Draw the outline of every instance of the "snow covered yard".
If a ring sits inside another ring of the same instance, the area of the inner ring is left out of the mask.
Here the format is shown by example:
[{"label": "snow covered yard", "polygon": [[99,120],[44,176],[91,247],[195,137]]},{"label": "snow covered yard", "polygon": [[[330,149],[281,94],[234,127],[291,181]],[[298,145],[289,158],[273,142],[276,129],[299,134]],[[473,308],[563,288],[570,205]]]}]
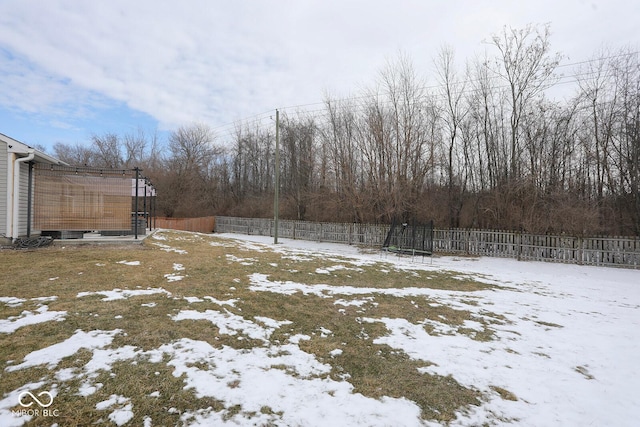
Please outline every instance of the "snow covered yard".
[{"label": "snow covered yard", "polygon": [[161,231],[148,238],[144,248],[50,248],[32,252],[2,252],[0,258],[4,278],[0,285],[0,425],[103,425],[182,426],[243,425],[321,426],[520,425],[532,426],[637,425],[640,383],[640,271],[519,262],[513,260],[444,257],[422,260],[364,251],[348,246],[286,240],[274,248],[270,238]]}]

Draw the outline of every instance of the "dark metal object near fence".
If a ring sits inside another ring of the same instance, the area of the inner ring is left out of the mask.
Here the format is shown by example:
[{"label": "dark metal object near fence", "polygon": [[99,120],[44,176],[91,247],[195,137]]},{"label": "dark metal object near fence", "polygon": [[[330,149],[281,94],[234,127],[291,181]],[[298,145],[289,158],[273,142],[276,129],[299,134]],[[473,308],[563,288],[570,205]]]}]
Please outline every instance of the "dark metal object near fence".
[{"label": "dark metal object near fence", "polygon": [[383,250],[398,253],[412,255],[432,255],[433,251],[433,220],[426,224],[417,224],[399,223],[395,219],[383,244]]}]

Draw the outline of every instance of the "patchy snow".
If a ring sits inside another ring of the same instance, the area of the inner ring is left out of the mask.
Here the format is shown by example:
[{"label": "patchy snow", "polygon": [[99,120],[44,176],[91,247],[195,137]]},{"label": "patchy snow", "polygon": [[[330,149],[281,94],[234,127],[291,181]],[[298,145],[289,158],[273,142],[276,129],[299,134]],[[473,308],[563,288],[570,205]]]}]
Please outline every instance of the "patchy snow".
[{"label": "patchy snow", "polygon": [[245,266],[250,266],[256,263],[258,259],[252,258],[242,258],[235,256],[231,254],[226,254],[226,259],[232,262],[237,262]]},{"label": "patchy snow", "polygon": [[93,351],[93,355],[90,361],[84,366],[83,375],[85,375],[89,378],[94,378],[98,376],[99,371],[110,371],[113,364],[117,362],[134,359],[137,356],[142,354],[142,350],[129,345],[127,346],[112,348],[104,348],[105,346],[96,347]]},{"label": "patchy snow", "polygon": [[160,247],[160,249],[167,252],[171,252],[183,255],[187,254],[189,253],[185,250],[181,249],[172,247],[164,244],[155,242],[154,245]]},{"label": "patchy snow", "polygon": [[[401,318],[364,318],[363,322],[382,322],[390,332],[375,341],[406,352],[411,358],[433,362],[424,372],[451,376],[462,384],[479,389],[492,397],[481,406],[459,416],[451,425],[474,425],[513,420],[519,425],[606,425],[631,426],[637,423],[637,392],[640,388],[640,371],[637,367],[637,356],[640,352],[640,271],[487,258],[439,257],[424,260],[377,254],[363,254],[351,246],[283,239],[277,247],[280,252],[294,254],[299,248],[305,255],[310,250],[327,258],[338,255],[352,257],[354,261],[392,263],[392,268],[419,271],[452,271],[498,287],[489,290],[470,292],[447,291],[424,288],[384,289],[274,281],[264,274],[255,273],[250,276],[251,288],[256,291],[290,294],[297,292],[325,297],[337,297],[335,304],[360,306],[366,302],[360,295],[383,294],[405,297],[424,296],[454,308],[467,310],[479,317],[488,312],[504,316],[505,321],[490,324],[495,339],[486,342],[475,340],[446,324],[430,320],[415,324]],[[232,235],[231,237],[269,245],[269,237]],[[513,401],[500,398],[494,388],[506,389],[518,399]],[[473,330],[482,329],[480,322],[468,321],[462,327]],[[424,328],[428,324],[433,328],[433,336]]]},{"label": "patchy snow", "polygon": [[349,306],[353,306],[360,307],[368,303],[374,304],[378,304],[374,302],[374,298],[365,298],[363,299],[357,299],[351,300],[339,299],[334,302],[334,305]]},{"label": "patchy snow", "polygon": [[209,301],[221,306],[226,305],[233,307],[235,306],[235,304],[238,300],[239,299],[219,300],[210,296],[205,296],[204,298]]},{"label": "patchy snow", "polygon": [[236,335],[240,333],[245,335],[251,339],[261,340],[267,342],[273,331],[281,325],[291,323],[287,321],[278,322],[274,320],[261,317],[256,319],[265,325],[264,327],[260,325],[245,319],[241,316],[226,311],[222,312],[214,310],[207,310],[203,312],[192,310],[183,310],[171,318],[176,321],[185,320],[206,320],[216,325],[219,329],[219,333],[225,335]]},{"label": "patchy snow", "polygon": [[167,280],[168,282],[172,282],[181,281],[185,276],[179,274],[173,273],[167,273],[169,274],[164,274],[164,276]]},{"label": "patchy snow", "polygon": [[132,261],[122,260],[115,263],[126,265],[133,266],[137,266],[141,265],[141,262],[139,261]]},{"label": "patchy snow", "polygon": [[28,383],[4,395],[0,400],[0,426],[5,427],[18,427],[34,418],[34,415],[29,415],[17,417],[12,413],[11,408],[15,407],[20,398],[21,393],[39,389],[41,387],[45,384],[44,380],[36,383]]},{"label": "patchy snow", "polygon": [[48,306],[43,305],[33,312],[24,310],[19,316],[13,316],[6,319],[0,319],[0,333],[13,333],[18,329],[25,326],[51,321],[63,321],[67,313],[66,311],[48,311]]},{"label": "patchy snow", "polygon": [[[226,300],[220,300],[211,296],[205,296],[204,298],[196,297],[183,297],[190,305],[197,302],[204,302],[207,300],[215,304],[220,305],[227,305],[230,307],[235,307],[236,302],[238,302],[238,298],[234,298]],[[228,289],[230,290],[236,289],[232,287]]]},{"label": "patchy snow", "polygon": [[80,386],[78,394],[79,396],[86,397],[93,394],[103,386],[101,383],[92,384],[91,382],[87,381]]},{"label": "patchy snow", "polygon": [[[262,425],[272,423],[279,425],[303,425],[308,426],[349,425],[385,426],[392,425],[419,425],[419,408],[414,403],[404,399],[385,398],[378,400],[353,393],[353,387],[347,382],[339,382],[319,377],[329,372],[330,366],[318,363],[314,357],[302,351],[295,345],[289,345],[239,350],[228,347],[216,348],[205,342],[183,339],[175,343],[161,346],[160,352],[171,355],[170,365],[175,367],[173,375],[177,377],[184,375],[187,389],[193,389],[198,397],[210,396],[223,401],[227,407],[241,405],[241,412],[232,416],[226,423],[230,425]],[[182,420],[189,426],[224,425],[224,414],[206,409],[192,411],[182,415]],[[266,406],[283,415],[261,414],[261,409]],[[206,369],[201,369],[202,362],[213,365]],[[275,367],[287,365],[287,371]],[[235,386],[229,387],[231,381]]]},{"label": "patchy snow", "polygon": [[182,280],[182,279],[187,276],[182,274],[177,273],[185,270],[185,268],[182,264],[178,263],[173,263],[173,269],[174,273],[163,274],[165,275],[164,276],[168,281],[169,282],[173,282]]},{"label": "patchy snow", "polygon": [[56,296],[45,296],[41,297],[37,297],[30,299],[33,301],[39,302],[42,303],[54,301],[55,301],[59,298]]},{"label": "patchy snow", "polygon": [[0,301],[10,307],[16,307],[21,305],[27,300],[25,299],[13,297],[0,297]]},{"label": "patchy snow", "polygon": [[[268,275],[260,273],[254,273],[249,276],[251,284],[250,289],[254,291],[272,292],[281,294],[290,295],[301,292],[305,295],[314,295],[319,297],[328,298],[339,296],[357,296],[374,294],[386,295],[398,297],[413,297],[417,296],[430,297],[445,297],[450,296],[459,297],[466,294],[459,291],[446,291],[427,288],[414,287],[400,288],[386,288],[351,286],[337,286],[325,284],[312,284],[312,285],[290,281],[270,281]],[[361,303],[362,299],[358,299],[354,302],[345,300],[343,297],[336,303],[342,305],[357,305]],[[493,291],[476,291],[470,294],[474,298],[488,293]]]},{"label": "patchy snow", "polygon": [[[357,247],[283,239],[274,247],[268,237],[225,235],[237,240],[227,243],[250,251],[274,249],[290,259],[323,260],[318,274],[376,264],[381,271],[405,271],[409,274],[449,271],[495,286],[486,290],[470,292],[431,289],[426,287],[390,288],[343,286],[274,280],[257,270],[250,276],[250,290],[288,295],[299,292],[331,299],[340,311],[353,307],[364,312],[380,294],[404,297],[416,308],[447,306],[472,313],[474,318],[457,327],[431,318],[411,322],[401,317],[373,317],[363,314],[359,321],[384,325],[388,332],[374,341],[402,351],[414,359],[429,362],[417,372],[450,376],[458,382],[483,392],[485,399],[480,406],[462,410],[450,426],[501,425],[545,426],[550,425],[597,425],[636,426],[640,380],[637,357],[640,352],[640,271],[484,258],[436,257],[432,260],[373,253],[361,253]],[[177,322],[189,319],[210,322],[224,335],[259,341],[259,345],[241,350],[182,337],[148,351],[134,346],[113,347],[115,337],[125,331],[77,331],[68,339],[28,354],[20,361],[7,363],[6,372],[42,365],[51,370],[57,384],[80,380],[79,396],[91,396],[104,386],[95,380],[119,361],[167,363],[173,368],[173,375],[198,397],[212,397],[228,409],[217,412],[211,408],[195,408],[179,415],[185,426],[234,425],[267,425],[432,426],[440,424],[421,420],[418,405],[404,398],[373,399],[354,392],[346,374],[339,382],[328,375],[332,367],[299,348],[301,341],[312,339],[306,334],[287,335],[278,346],[269,341],[272,334],[292,322],[260,316],[247,319],[229,311],[239,300],[189,296],[180,297],[202,311],[185,309],[174,312],[171,318]],[[104,419],[120,426],[130,423],[137,411],[131,396],[114,395],[96,404],[96,410],[105,412]],[[0,319],[0,331],[8,335],[24,325],[45,321],[66,321],[65,312],[50,312],[45,304],[34,310],[25,310],[19,315]],[[11,415],[20,393],[45,386],[44,381],[19,387],[0,397],[0,426],[21,426],[32,418]],[[172,295],[161,287],[143,290],[118,289],[78,293],[77,298],[98,294],[108,301],[144,295]],[[92,355],[83,367],[59,368],[59,362],[85,348]],[[7,307],[18,307],[30,300],[4,296],[0,300]],[[331,324],[318,324],[312,335],[332,336]],[[492,339],[484,342],[471,337],[490,327]],[[345,350],[339,344],[327,349],[329,357],[339,357]],[[154,426],[152,417],[141,413],[144,426]],[[164,245],[161,249],[182,254],[187,252]],[[253,258],[228,258],[234,262],[254,262]],[[499,391],[511,393],[516,400],[503,399]],[[174,274],[183,270],[183,264],[173,264]],[[160,232],[152,236],[159,241],[167,239]],[[149,397],[160,397],[159,390],[149,393]],[[56,297],[43,297],[38,302],[43,303]],[[223,240],[215,246],[227,246]],[[164,409],[177,414],[175,408]]]},{"label": "patchy snow", "polygon": [[130,402],[130,399],[123,396],[112,395],[109,399],[99,402],[95,406],[97,410],[106,410],[115,407],[116,409],[111,412],[108,417],[112,422],[119,426],[126,424],[134,417],[133,406]]},{"label": "patchy snow", "polygon": [[102,299],[102,301],[110,301],[117,300],[126,299],[133,296],[148,295],[163,293],[169,296],[171,293],[161,288],[153,288],[142,290],[116,289],[118,288],[108,291],[85,292],[81,292],[77,294],[77,298],[94,295],[103,295],[105,298]]},{"label": "patchy snow", "polygon": [[56,372],[55,376],[59,381],[63,382],[71,380],[76,377],[78,373],[77,369],[73,368],[65,368]]},{"label": "patchy snow", "polygon": [[304,334],[297,334],[289,337],[289,342],[293,344],[299,344],[300,341],[305,340],[310,340],[311,338],[311,336]]},{"label": "patchy snow", "polygon": [[270,330],[272,331],[279,328],[284,325],[292,324],[292,322],[287,320],[281,321],[276,321],[276,320],[261,316],[254,316],[254,319],[263,324]]},{"label": "patchy snow", "polygon": [[7,367],[6,371],[14,371],[40,365],[46,365],[50,369],[54,368],[63,358],[70,356],[76,353],[81,349],[93,350],[105,347],[111,343],[115,335],[122,331],[117,329],[112,331],[101,331],[99,330],[87,332],[77,330],[71,337],[64,341],[27,354],[21,364]]},{"label": "patchy snow", "polygon": [[361,271],[364,269],[357,267],[359,268],[356,268],[348,267],[342,264],[338,264],[336,265],[330,266],[322,268],[317,268],[316,270],[316,274],[324,274],[328,275],[332,273],[331,272],[335,271],[344,270]]}]

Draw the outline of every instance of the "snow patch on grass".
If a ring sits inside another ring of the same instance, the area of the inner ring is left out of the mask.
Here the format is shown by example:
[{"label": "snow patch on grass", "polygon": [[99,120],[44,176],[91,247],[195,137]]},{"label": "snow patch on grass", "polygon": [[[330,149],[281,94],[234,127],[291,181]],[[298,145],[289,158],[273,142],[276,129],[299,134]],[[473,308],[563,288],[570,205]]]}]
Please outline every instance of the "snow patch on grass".
[{"label": "snow patch on grass", "polygon": [[101,301],[109,301],[125,299],[135,296],[148,295],[163,293],[170,297],[171,293],[161,288],[152,288],[144,290],[137,290],[119,289],[117,288],[109,291],[81,292],[77,294],[77,298],[80,298],[93,295],[103,295],[104,297]]},{"label": "snow patch on grass", "polygon": [[137,266],[141,265],[141,262],[139,261],[132,261],[122,260],[115,263],[126,265],[133,266]]},{"label": "snow patch on grass", "polygon": [[123,396],[115,395],[111,395],[109,399],[97,403],[94,407],[98,410],[106,410],[115,407],[116,409],[111,412],[108,417],[110,420],[118,426],[121,426],[127,423],[134,417],[133,406],[130,402],[130,399]]},{"label": "snow patch on grass", "polygon": [[69,338],[64,341],[27,354],[19,365],[9,366],[5,369],[10,372],[39,365],[45,365],[50,369],[54,368],[63,358],[73,355],[81,349],[93,350],[105,347],[111,343],[116,335],[123,331],[119,329],[109,331],[101,331],[99,330],[86,332],[78,330]]},{"label": "snow patch on grass", "polygon": [[185,320],[205,320],[211,322],[219,328],[219,333],[225,335],[235,335],[241,333],[252,339],[261,340],[267,343],[273,331],[281,325],[291,323],[286,321],[280,322],[263,317],[257,319],[266,326],[262,326],[227,311],[223,312],[212,310],[207,310],[203,312],[192,310],[183,310],[171,318],[176,321]]},{"label": "snow patch on grass", "polygon": [[160,243],[155,242],[154,245],[159,247],[162,250],[167,252],[171,252],[183,255],[185,255],[189,253],[185,250],[172,247],[171,246]]},{"label": "snow patch on grass", "polygon": [[48,306],[43,305],[33,312],[25,310],[18,316],[13,316],[6,319],[0,319],[0,333],[4,333],[9,334],[14,332],[18,329],[25,326],[51,321],[63,321],[68,312],[64,311],[48,311]]},{"label": "snow patch on grass", "polygon": [[21,305],[27,300],[25,299],[13,297],[0,297],[0,302],[1,302],[10,307],[16,307]]},{"label": "snow patch on grass", "polygon": [[[242,425],[261,425],[265,424],[290,425],[356,425],[365,424],[369,426],[406,425],[420,425],[420,409],[410,400],[385,397],[379,400],[353,393],[353,387],[348,382],[332,380],[324,377],[332,368],[328,365],[320,363],[311,355],[302,351],[295,345],[276,346],[246,350],[239,350],[228,347],[214,348],[209,343],[185,339],[163,346],[158,350],[171,356],[169,364],[174,366],[174,377],[185,376],[185,388],[194,390],[197,397],[213,397],[223,401],[226,408],[237,406],[241,408],[241,412],[234,415],[227,422]],[[184,413],[182,418],[187,425],[218,425],[228,414],[206,409]],[[261,412],[264,407],[270,407],[274,414],[265,414]],[[203,362],[212,366],[208,369],[201,368]],[[274,367],[285,366],[286,370]]]}]

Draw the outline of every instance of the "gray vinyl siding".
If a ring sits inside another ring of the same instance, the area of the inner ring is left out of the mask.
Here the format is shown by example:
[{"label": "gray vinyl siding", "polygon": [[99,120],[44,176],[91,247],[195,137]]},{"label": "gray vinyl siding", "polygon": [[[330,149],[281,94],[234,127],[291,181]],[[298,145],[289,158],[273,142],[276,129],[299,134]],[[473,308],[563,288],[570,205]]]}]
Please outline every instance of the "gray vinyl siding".
[{"label": "gray vinyl siding", "polygon": [[27,224],[28,202],[28,193],[29,189],[28,182],[28,175],[29,167],[28,163],[22,162],[19,163],[20,171],[20,179],[19,202],[19,218],[18,223],[19,231],[18,229],[19,237],[23,237],[27,235]]},{"label": "gray vinyl siding", "polygon": [[7,234],[6,225],[7,218],[6,214],[7,210],[7,173],[8,169],[7,160],[7,144],[0,140],[0,238]]}]

